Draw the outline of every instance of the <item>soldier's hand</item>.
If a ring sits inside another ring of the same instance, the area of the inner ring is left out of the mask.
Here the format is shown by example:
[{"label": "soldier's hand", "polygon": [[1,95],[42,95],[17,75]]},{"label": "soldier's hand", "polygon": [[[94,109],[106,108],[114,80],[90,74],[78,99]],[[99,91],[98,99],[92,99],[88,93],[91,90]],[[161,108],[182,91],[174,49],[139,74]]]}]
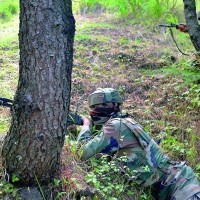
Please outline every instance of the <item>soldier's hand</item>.
[{"label": "soldier's hand", "polygon": [[87,118],[83,116],[81,116],[83,120],[83,127],[85,125],[90,126],[92,124],[90,120]]},{"label": "soldier's hand", "polygon": [[182,32],[186,32],[184,33],[188,32],[188,29],[186,24],[178,24],[177,26],[176,24],[176,29],[177,29]]}]

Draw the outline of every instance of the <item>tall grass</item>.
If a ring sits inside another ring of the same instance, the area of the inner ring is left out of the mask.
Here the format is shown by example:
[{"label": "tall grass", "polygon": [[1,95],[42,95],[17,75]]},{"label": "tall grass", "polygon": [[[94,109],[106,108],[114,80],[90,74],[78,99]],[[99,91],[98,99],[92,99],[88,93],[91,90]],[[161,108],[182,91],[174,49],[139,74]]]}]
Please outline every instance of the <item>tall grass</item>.
[{"label": "tall grass", "polygon": [[13,16],[17,14],[18,14],[19,10],[19,0],[0,0],[0,22],[5,22],[9,21],[12,17]]},{"label": "tall grass", "polygon": [[[183,22],[184,16],[183,5],[183,1],[181,0],[127,0],[77,0],[73,2],[74,4],[74,8],[84,14],[89,12],[93,12],[96,13],[100,10],[104,10],[114,12],[118,14],[123,17],[131,16],[137,19],[141,19],[152,20],[158,19],[160,20],[164,19],[168,21],[174,22],[179,21]],[[196,2],[197,8],[199,8],[200,7],[200,3]]]}]

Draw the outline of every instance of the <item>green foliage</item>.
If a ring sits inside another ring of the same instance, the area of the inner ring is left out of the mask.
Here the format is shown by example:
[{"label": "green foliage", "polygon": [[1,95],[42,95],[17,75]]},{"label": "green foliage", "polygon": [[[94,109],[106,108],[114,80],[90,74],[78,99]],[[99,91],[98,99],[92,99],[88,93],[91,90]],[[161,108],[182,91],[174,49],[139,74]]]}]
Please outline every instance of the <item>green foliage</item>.
[{"label": "green foliage", "polygon": [[19,177],[15,174],[12,174],[12,182],[14,183],[18,181],[19,181]]},{"label": "green foliage", "polygon": [[76,154],[77,152],[77,144],[76,139],[78,134],[80,130],[80,126],[79,129],[77,129],[75,134],[70,132],[68,134],[65,138],[66,140],[66,144],[67,142],[70,146],[70,150],[72,154]]},{"label": "green foliage", "polygon": [[[200,73],[198,73],[198,69],[197,71],[188,61],[184,61],[184,60],[176,64],[171,65],[161,68],[153,70],[146,70],[145,68],[145,73],[147,73],[152,76],[159,73],[165,74],[169,78],[173,76],[175,76],[183,79],[184,80],[183,84],[181,84],[182,86],[188,84],[192,84],[200,79]],[[170,59],[168,58],[163,58],[166,59]]]},{"label": "green foliage", "polygon": [[0,182],[0,198],[5,199],[18,199],[17,190],[17,189],[14,185],[10,183],[5,181],[6,180],[1,179]]},{"label": "green foliage", "polygon": [[12,197],[16,197],[17,195],[17,189],[14,185],[14,183],[18,182],[19,181],[19,177],[16,174],[12,174],[11,179],[10,181],[13,183],[10,183],[6,181],[4,180],[6,179],[1,178],[0,181],[0,198],[1,196],[1,195],[5,195],[7,196],[11,195]]},{"label": "green foliage", "polygon": [[153,199],[151,195],[146,191],[142,190],[141,187],[137,186],[134,182],[134,171],[132,171],[128,168],[122,164],[122,163],[127,161],[127,157],[113,158],[115,159],[109,160],[110,157],[105,155],[99,154],[100,155],[97,154],[98,159],[96,158],[91,158],[90,160],[90,164],[89,164],[91,168],[88,174],[86,175],[85,179],[87,183],[88,183],[97,190],[98,194],[97,200],[98,199],[118,200],[126,198],[130,199],[134,197],[134,199],[142,200],[146,199],[149,200]]},{"label": "green foliage", "polygon": [[12,17],[13,16],[17,14],[18,14],[19,10],[19,0],[0,0],[0,21],[3,22],[9,21]]},{"label": "green foliage", "polygon": [[146,18],[145,22],[150,20],[163,18],[167,20],[176,18],[175,16],[177,6],[178,7],[183,3],[179,0],[180,1],[172,0],[164,0],[166,1],[158,0],[148,0],[150,1],[142,0],[81,0],[83,1],[74,2],[76,10],[79,10],[82,14],[100,11],[109,11],[117,13],[124,17],[131,15],[138,18]]},{"label": "green foliage", "polygon": [[[190,166],[194,166],[197,164],[196,161],[196,157],[198,157],[198,153],[196,147],[198,139],[198,136],[193,132],[192,128],[187,128],[185,131],[185,135],[188,135],[187,138],[186,137],[183,141],[184,134],[174,126],[172,124],[168,123],[168,124],[166,127],[164,132],[165,136],[163,141],[162,142],[162,147],[167,151],[169,156],[174,159],[178,158],[177,157],[181,158],[178,160],[187,160],[190,164]],[[175,134],[176,132],[176,136]]]},{"label": "green foliage", "polygon": [[[18,31],[19,22],[18,18],[15,19],[6,23],[0,24],[0,70],[0,95],[1,97],[5,97],[11,99],[13,99],[18,79],[18,61],[19,57],[18,40],[18,35],[17,37]],[[0,133],[5,133],[8,131],[10,123],[10,109],[6,108],[0,107]],[[2,3],[0,0],[0,4]]]},{"label": "green foliage", "polygon": [[191,88],[183,94],[191,103],[193,107],[198,108],[200,107],[200,89],[199,85],[193,84]]},{"label": "green foliage", "polygon": [[84,41],[92,39],[91,38],[91,36],[87,34],[80,34],[78,35],[74,38],[78,41]]},{"label": "green foliage", "polygon": [[10,118],[9,117],[1,116],[0,117],[0,135],[2,133],[6,133],[8,130],[8,128],[10,124]]}]

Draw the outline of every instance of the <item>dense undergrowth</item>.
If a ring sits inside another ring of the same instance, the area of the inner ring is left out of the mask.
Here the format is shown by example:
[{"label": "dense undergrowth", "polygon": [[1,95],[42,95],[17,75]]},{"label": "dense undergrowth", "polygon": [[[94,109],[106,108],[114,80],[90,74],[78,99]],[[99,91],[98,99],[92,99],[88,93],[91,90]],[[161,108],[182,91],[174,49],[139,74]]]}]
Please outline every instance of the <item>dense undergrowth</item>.
[{"label": "dense undergrowth", "polygon": [[[193,57],[186,57],[180,54],[176,48],[167,30],[160,29],[157,25],[160,21],[159,16],[154,17],[146,22],[140,18],[126,17],[122,18],[115,14],[110,14],[103,12],[105,9],[103,5],[89,4],[90,1],[83,0],[76,8],[81,10],[82,16],[79,11],[76,17],[76,33],[74,51],[74,63],[72,80],[71,111],[75,111],[78,104],[78,112],[84,115],[88,115],[88,110],[87,99],[88,95],[98,87],[113,87],[119,89],[124,99],[123,109],[126,110],[136,118],[155,139],[162,139],[161,146],[164,151],[172,158],[176,160],[183,160],[193,167],[197,175],[200,176],[200,134],[199,130],[200,118],[200,75],[199,70],[193,63]],[[153,199],[148,190],[144,190],[138,187],[131,181],[134,177],[125,169],[118,168],[118,159],[107,163],[106,158],[92,159],[86,163],[81,163],[76,153],[76,145],[73,140],[68,138],[65,145],[63,155],[62,173],[60,179],[55,179],[52,188],[58,194],[57,199],[75,198],[73,191],[81,191],[89,196],[93,195],[93,199],[108,199],[112,200],[119,199]],[[17,36],[18,30],[18,19],[14,17],[11,21],[0,25],[0,94],[5,97],[13,98],[17,86],[19,53]],[[187,34],[180,33],[175,30],[175,36],[183,51],[192,52],[194,50]],[[9,110],[5,108],[0,108],[0,133],[4,133],[8,131],[10,120]],[[14,194],[15,190],[12,185],[5,184],[2,173],[1,184],[3,194]],[[83,12],[80,8],[88,8],[83,4],[87,2],[89,8]],[[89,11],[98,11],[98,16],[87,12]],[[172,17],[175,21],[181,16]],[[93,190],[87,189],[93,187]]]}]

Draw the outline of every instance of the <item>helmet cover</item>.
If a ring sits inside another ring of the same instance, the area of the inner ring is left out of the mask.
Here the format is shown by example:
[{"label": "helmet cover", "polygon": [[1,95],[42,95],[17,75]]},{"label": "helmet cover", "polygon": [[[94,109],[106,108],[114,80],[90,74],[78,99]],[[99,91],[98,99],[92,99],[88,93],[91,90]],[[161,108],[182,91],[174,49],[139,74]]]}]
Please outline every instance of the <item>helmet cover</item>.
[{"label": "helmet cover", "polygon": [[118,91],[112,88],[98,88],[97,90],[90,95],[88,100],[90,108],[91,107],[95,105],[106,103],[120,103],[120,104],[122,103],[122,99]]}]

